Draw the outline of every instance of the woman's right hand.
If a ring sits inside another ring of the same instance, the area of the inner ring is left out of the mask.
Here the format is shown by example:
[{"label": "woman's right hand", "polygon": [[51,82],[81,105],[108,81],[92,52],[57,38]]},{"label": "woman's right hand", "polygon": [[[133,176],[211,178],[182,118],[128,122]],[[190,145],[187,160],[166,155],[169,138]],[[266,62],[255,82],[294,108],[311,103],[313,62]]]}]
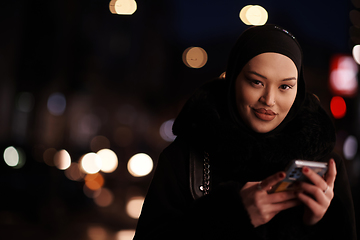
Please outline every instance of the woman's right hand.
[{"label": "woman's right hand", "polygon": [[244,206],[248,213],[251,221],[254,227],[257,227],[270,221],[275,215],[281,211],[301,204],[296,195],[294,191],[287,191],[269,194],[268,192],[275,184],[279,182],[285,178],[285,172],[280,172],[271,176],[260,182],[247,182],[244,186],[240,191],[240,193]]}]

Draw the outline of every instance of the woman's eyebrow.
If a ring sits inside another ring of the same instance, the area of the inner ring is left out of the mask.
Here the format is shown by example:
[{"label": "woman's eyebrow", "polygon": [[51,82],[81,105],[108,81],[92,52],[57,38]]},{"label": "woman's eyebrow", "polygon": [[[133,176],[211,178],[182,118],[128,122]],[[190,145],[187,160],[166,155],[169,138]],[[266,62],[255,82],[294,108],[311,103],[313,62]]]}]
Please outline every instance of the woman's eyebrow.
[{"label": "woman's eyebrow", "polygon": [[[254,71],[249,71],[247,72],[258,76],[262,78],[266,79],[268,78]],[[286,81],[297,80],[296,77],[288,77],[290,78],[286,78],[281,81]]]},{"label": "woman's eyebrow", "polygon": [[262,78],[267,79],[266,77],[254,71],[247,71],[250,73],[258,76]]}]

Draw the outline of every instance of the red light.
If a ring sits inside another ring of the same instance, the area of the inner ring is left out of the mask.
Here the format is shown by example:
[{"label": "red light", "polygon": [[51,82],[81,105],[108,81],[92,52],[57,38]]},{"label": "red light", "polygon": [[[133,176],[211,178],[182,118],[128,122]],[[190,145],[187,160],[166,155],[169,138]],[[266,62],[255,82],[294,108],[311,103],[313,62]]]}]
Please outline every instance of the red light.
[{"label": "red light", "polygon": [[342,97],[336,96],[334,97],[333,97],[330,103],[331,114],[332,113],[334,117],[334,118],[339,119],[344,117],[346,113],[346,105],[345,101]]}]

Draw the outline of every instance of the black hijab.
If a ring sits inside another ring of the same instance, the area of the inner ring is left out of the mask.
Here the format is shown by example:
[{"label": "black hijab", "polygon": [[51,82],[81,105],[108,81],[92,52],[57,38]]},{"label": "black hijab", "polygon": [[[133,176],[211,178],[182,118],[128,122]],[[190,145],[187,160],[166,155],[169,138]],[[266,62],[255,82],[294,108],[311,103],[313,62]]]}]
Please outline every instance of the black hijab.
[{"label": "black hijab", "polygon": [[[303,104],[305,97],[305,82],[303,78],[302,62],[303,58],[301,47],[295,37],[289,32],[281,27],[275,25],[267,24],[267,25],[251,27],[244,31],[237,41],[230,54],[226,72],[226,79],[228,87],[227,99],[229,108],[229,114],[232,121],[254,135],[258,135],[265,136],[273,134],[284,128],[288,122],[292,120],[300,109]],[[286,117],[278,127],[267,133],[255,133],[244,124],[237,110],[235,98],[235,82],[239,74],[243,68],[253,57],[266,52],[270,52],[279,53],[288,57],[293,61],[297,68],[298,72],[298,87],[295,101]]]}]

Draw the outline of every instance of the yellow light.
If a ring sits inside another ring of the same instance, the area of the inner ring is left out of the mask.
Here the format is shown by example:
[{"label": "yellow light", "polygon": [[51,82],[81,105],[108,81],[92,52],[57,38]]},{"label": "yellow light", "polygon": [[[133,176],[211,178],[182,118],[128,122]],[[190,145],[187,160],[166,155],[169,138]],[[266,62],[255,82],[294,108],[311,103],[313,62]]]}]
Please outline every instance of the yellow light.
[{"label": "yellow light", "polygon": [[116,235],[116,239],[114,240],[132,240],[135,234],[135,230],[120,230]]},{"label": "yellow light", "polygon": [[247,25],[257,25],[255,26],[263,25],[267,22],[268,18],[268,14],[266,10],[262,7],[258,5],[248,5],[244,7],[243,7],[239,15],[240,19]]},{"label": "yellow light", "polygon": [[226,78],[226,72],[224,72],[218,77],[224,79]]},{"label": "yellow light", "polygon": [[206,63],[208,59],[207,53],[206,52],[203,48],[199,47],[188,47],[183,53],[183,61],[186,66],[193,68],[199,68],[203,67]]},{"label": "yellow light", "polygon": [[132,15],[137,9],[137,4],[135,0],[117,0],[114,7],[117,14],[122,15]]},{"label": "yellow light", "polygon": [[141,213],[142,208],[144,201],[144,197],[138,196],[139,197],[134,197],[129,200],[126,206],[126,211],[129,216],[134,219],[138,219]]},{"label": "yellow light", "polygon": [[66,150],[62,150],[58,152],[57,152],[54,157],[54,163],[57,168],[61,170],[65,170],[70,167],[71,163],[71,158],[69,154]]},{"label": "yellow light", "polygon": [[99,173],[94,173],[96,174],[90,174],[86,175],[85,180],[85,184],[90,190],[94,191],[100,189],[104,184],[104,180],[103,176]]},{"label": "yellow light", "polygon": [[243,7],[240,12],[239,16],[242,21],[243,22],[247,25],[252,25],[248,20],[246,17],[246,13],[252,6],[253,5],[248,5],[244,7]]},{"label": "yellow light", "polygon": [[131,175],[132,175],[135,177],[140,177],[148,175],[152,170],[153,168],[153,162],[150,156],[144,153],[139,153],[130,158],[130,159],[128,162],[127,168]]},{"label": "yellow light", "polygon": [[116,0],[111,0],[109,4],[109,9],[112,14],[116,14],[115,6]]},{"label": "yellow light", "polygon": [[103,188],[102,188],[99,195],[98,196],[94,198],[94,200],[97,205],[101,207],[106,207],[110,205],[113,201],[114,198],[113,195],[109,189]]},{"label": "yellow light", "polygon": [[99,172],[102,166],[101,158],[95,153],[89,153],[85,155],[84,155],[81,160],[81,166],[84,171],[89,174],[93,174]]},{"label": "yellow light", "polygon": [[99,151],[98,150],[97,155],[101,158],[102,164],[101,171],[106,173],[110,173],[116,170],[116,169],[118,165],[118,160],[117,156],[112,150],[108,149],[103,149]]}]

